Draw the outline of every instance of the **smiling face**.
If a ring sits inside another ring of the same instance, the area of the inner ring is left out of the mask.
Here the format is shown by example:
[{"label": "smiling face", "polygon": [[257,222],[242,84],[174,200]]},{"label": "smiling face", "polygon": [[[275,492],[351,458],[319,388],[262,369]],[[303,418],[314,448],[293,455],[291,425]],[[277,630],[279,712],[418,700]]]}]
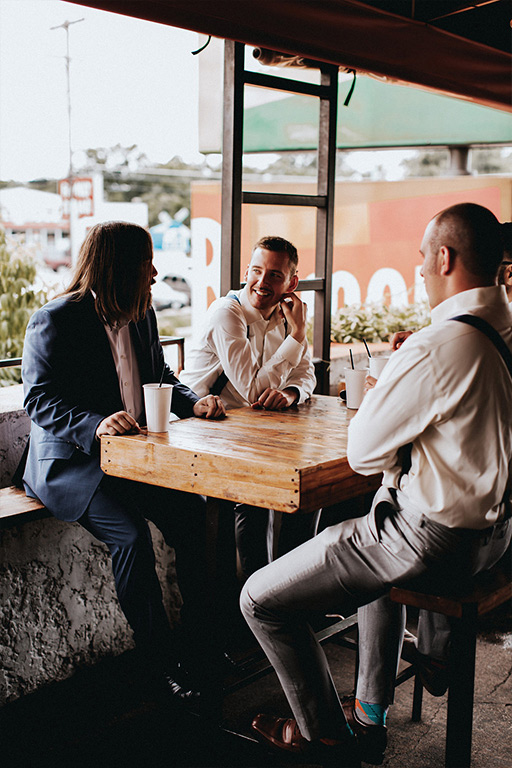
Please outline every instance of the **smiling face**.
[{"label": "smiling face", "polygon": [[289,293],[295,290],[298,282],[298,274],[293,274],[288,254],[284,252],[271,251],[258,247],[254,251],[245,275],[247,293],[250,304],[256,309],[260,311],[264,318],[268,319],[282,298],[283,294]]}]

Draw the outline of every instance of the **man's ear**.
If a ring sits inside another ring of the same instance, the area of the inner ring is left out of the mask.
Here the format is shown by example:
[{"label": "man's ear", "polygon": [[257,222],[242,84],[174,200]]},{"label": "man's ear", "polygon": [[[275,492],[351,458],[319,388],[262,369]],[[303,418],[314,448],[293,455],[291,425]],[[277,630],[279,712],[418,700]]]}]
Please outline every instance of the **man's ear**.
[{"label": "man's ear", "polygon": [[507,265],[503,274],[503,277],[504,283],[507,288],[512,287],[512,265]]},{"label": "man's ear", "polygon": [[441,246],[439,250],[438,256],[439,270],[439,274],[446,276],[452,273],[454,269],[455,257],[451,249],[447,246]]},{"label": "man's ear", "polygon": [[247,265],[244,275],[244,280],[246,283],[248,274],[249,269],[249,265]]},{"label": "man's ear", "polygon": [[288,288],[288,292],[294,292],[297,287],[299,280],[298,272],[297,274],[296,272],[292,278],[291,277],[290,283]]}]

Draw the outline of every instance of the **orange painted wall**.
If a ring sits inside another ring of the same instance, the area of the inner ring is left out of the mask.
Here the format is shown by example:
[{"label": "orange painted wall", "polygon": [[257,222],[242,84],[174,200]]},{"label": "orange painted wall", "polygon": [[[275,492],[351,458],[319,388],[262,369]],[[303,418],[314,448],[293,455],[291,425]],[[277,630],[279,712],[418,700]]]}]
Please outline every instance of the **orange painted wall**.
[{"label": "orange painted wall", "polygon": [[[377,269],[393,268],[401,274],[408,289],[413,286],[415,267],[421,264],[419,248],[426,224],[435,213],[452,204],[467,201],[478,203],[491,209],[501,221],[512,221],[512,179],[507,177],[482,177],[463,176],[450,178],[439,177],[390,182],[339,182],[336,189],[333,271],[346,270],[356,277],[361,290],[361,299],[365,301],[368,283]],[[252,244],[263,235],[280,235],[292,241],[299,250],[299,271],[302,278],[314,271],[315,229],[315,209],[282,206],[244,205],[242,212],[242,277],[250,257]],[[196,182],[192,184],[191,218],[208,217],[220,223],[221,207],[220,184],[216,182]],[[251,185],[251,191],[270,191],[303,194],[315,194],[316,183]]]}]

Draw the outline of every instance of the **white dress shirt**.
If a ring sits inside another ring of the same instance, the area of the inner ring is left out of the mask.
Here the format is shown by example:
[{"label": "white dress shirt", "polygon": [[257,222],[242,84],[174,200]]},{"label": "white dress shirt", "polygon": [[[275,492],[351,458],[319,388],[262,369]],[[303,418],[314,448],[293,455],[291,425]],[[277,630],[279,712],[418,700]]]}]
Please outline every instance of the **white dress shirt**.
[{"label": "white dress shirt", "polygon": [[277,308],[267,321],[250,303],[245,288],[234,292],[239,299],[223,297],[213,302],[208,311],[204,328],[198,344],[187,355],[187,363],[179,378],[201,397],[206,396],[223,370],[229,380],[220,395],[227,408],[246,406],[254,403],[266,388],[282,390],[288,387],[295,387],[299,395],[298,403],[302,403],[311,396],[316,385],[313,363],[309,354],[306,341],[300,343],[290,336],[285,337],[285,324]]},{"label": "white dress shirt", "polygon": [[[492,525],[503,516],[502,498],[512,479],[512,380],[501,356],[491,341],[480,330],[449,319],[460,314],[475,314],[486,320],[501,334],[508,346],[512,349],[512,316],[504,286],[493,286],[465,291],[447,299],[432,310],[432,324],[409,337],[391,357],[373,390],[369,391],[349,427],[348,460],[353,469],[364,475],[383,472],[383,486],[398,489],[397,498],[402,508],[415,510],[446,526],[479,529]],[[398,449],[412,442],[411,469],[401,480]]]},{"label": "white dress shirt", "polygon": [[143,400],[142,387],[138,365],[130,334],[129,324],[125,323],[113,328],[107,325],[104,326],[106,331],[113,357],[118,377],[122,401],[125,410],[137,420],[141,417],[143,410]]}]

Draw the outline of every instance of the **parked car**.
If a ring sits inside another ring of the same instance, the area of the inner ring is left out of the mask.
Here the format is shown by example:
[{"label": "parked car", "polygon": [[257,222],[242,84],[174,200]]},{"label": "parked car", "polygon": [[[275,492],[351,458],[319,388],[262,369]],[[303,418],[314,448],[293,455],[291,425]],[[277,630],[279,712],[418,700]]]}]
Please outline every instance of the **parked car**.
[{"label": "parked car", "polygon": [[157,280],[155,284],[152,287],[152,293],[153,305],[156,310],[170,309],[179,309],[189,305],[189,297],[185,293],[176,290],[163,280]]},{"label": "parked car", "polygon": [[49,248],[43,252],[43,260],[46,265],[56,272],[62,267],[71,268],[71,255],[69,247],[65,249]]},{"label": "parked car", "polygon": [[172,274],[164,274],[161,278],[163,282],[167,283],[171,287],[178,292],[183,293],[185,298],[187,299],[187,305],[190,305],[191,301],[191,287],[187,280],[181,276]]}]

